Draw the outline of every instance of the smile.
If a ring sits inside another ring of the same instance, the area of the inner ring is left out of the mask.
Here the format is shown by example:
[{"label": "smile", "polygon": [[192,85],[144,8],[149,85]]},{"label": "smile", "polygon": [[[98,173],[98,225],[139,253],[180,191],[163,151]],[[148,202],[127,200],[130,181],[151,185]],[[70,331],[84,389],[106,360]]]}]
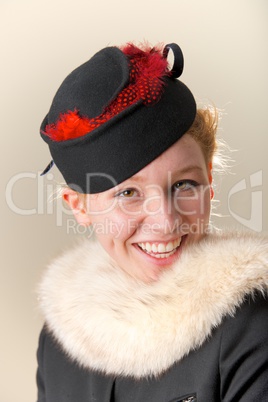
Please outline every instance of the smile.
[{"label": "smile", "polygon": [[158,258],[167,258],[174,254],[181,243],[181,238],[175,240],[167,243],[152,243],[148,242],[142,243],[138,243],[139,248],[146,253],[153,257]]}]

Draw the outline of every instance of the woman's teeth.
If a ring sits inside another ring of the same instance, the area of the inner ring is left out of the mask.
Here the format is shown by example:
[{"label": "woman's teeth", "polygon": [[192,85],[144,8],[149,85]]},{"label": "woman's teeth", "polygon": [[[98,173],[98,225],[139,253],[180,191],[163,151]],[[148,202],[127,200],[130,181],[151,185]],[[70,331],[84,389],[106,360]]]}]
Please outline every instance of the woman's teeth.
[{"label": "woman's teeth", "polygon": [[166,258],[170,256],[175,253],[177,248],[180,244],[181,242],[181,238],[179,238],[174,241],[166,243],[148,243],[150,242],[142,243],[138,243],[138,245],[143,251],[152,256],[158,258]]}]

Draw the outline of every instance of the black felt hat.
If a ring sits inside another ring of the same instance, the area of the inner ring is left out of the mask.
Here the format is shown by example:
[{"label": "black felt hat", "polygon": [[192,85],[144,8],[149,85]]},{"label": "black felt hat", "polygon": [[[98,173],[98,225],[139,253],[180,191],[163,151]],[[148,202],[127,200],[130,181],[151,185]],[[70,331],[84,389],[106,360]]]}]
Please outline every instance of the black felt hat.
[{"label": "black felt hat", "polygon": [[[42,138],[47,142],[54,162],[61,172],[68,185],[75,190],[84,193],[98,193],[113,187],[132,176],[156,158],[178,140],[192,126],[196,113],[196,103],[190,90],[178,79],[183,69],[183,55],[178,45],[171,44],[161,48],[140,48],[128,43],[124,48],[108,47],[103,49],[68,75],[59,88],[54,98],[48,114],[43,121],[40,130]],[[167,54],[171,48],[174,54],[174,64],[170,71],[167,61]]]}]

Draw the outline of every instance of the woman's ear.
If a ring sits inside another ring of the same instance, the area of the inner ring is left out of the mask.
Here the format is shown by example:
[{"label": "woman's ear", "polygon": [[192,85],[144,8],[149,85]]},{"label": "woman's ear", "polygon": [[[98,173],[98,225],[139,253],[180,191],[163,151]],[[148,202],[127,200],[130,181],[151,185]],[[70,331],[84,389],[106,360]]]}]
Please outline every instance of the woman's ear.
[{"label": "woman's ear", "polygon": [[72,211],[78,223],[84,226],[87,226],[91,224],[91,222],[88,214],[87,213],[86,204],[84,199],[83,201],[83,197],[85,197],[88,195],[81,195],[69,188],[64,188],[62,192],[62,197],[63,199],[68,205]]}]

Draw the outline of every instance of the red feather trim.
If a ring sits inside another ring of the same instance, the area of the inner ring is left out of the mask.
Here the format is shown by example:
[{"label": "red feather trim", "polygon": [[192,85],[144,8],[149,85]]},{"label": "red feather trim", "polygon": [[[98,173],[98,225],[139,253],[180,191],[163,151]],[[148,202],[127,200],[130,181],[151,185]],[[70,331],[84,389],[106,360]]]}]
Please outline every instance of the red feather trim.
[{"label": "red feather trim", "polygon": [[59,119],[57,123],[53,123],[46,126],[45,130],[45,134],[49,136],[51,140],[58,141],[62,141],[76,138],[84,135],[90,132],[98,126],[95,122],[94,124],[94,119],[89,119],[86,117],[81,117],[76,109],[75,111],[69,111],[65,113],[60,114]]},{"label": "red feather trim", "polygon": [[121,112],[134,103],[141,99],[146,106],[156,103],[160,99],[164,84],[163,77],[170,75],[166,58],[163,57],[162,48],[151,48],[147,45],[143,45],[140,49],[133,44],[129,43],[121,49],[124,54],[128,56],[130,63],[130,81],[128,86],[122,90],[118,96],[108,105],[100,116],[92,119],[79,115],[79,110],[69,111],[59,116],[59,120],[55,123],[47,125],[45,130],[45,134],[55,141],[63,141],[79,137],[87,134]]}]

